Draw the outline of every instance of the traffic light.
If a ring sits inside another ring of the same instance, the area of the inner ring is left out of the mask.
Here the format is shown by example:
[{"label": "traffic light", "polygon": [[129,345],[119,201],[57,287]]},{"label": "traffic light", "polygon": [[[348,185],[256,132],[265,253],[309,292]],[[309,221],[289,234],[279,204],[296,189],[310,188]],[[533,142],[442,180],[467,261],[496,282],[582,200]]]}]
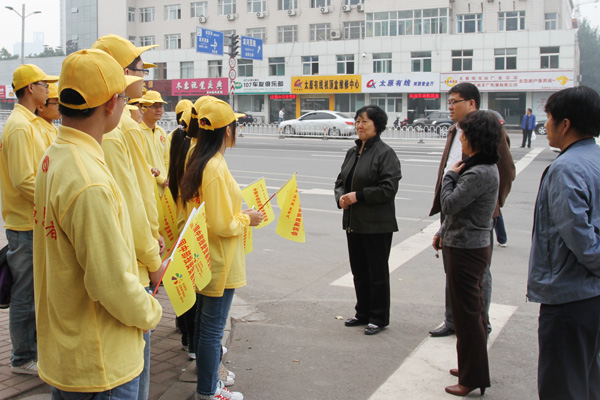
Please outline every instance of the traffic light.
[{"label": "traffic light", "polygon": [[240,35],[235,34],[231,34],[229,37],[230,41],[229,46],[229,56],[233,58],[234,58],[239,55],[240,43]]}]

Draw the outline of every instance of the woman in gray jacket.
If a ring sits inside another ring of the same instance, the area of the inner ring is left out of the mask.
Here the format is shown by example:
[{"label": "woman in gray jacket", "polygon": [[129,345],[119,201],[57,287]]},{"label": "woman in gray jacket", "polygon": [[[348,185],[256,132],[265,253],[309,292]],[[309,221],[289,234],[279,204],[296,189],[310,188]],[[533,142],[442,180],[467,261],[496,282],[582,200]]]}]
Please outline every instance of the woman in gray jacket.
[{"label": "woman in gray jacket", "polygon": [[492,217],[498,197],[499,177],[497,165],[498,159],[498,144],[502,128],[496,117],[487,111],[473,111],[458,123],[463,133],[461,137],[462,151],[468,158],[457,163],[449,169],[443,180],[441,192],[441,201],[442,211],[446,217],[437,235],[439,242],[433,244],[436,249],[442,248],[447,261],[448,271],[448,282],[457,339],[458,369],[451,369],[450,373],[459,378],[458,384],[446,387],[446,392],[459,396],[464,396],[479,387],[482,395],[490,384],[489,369],[487,353],[487,313],[483,305],[482,284],[483,274],[491,258],[491,241]]},{"label": "woman in gray jacket", "polygon": [[390,298],[389,267],[388,263],[393,233],[398,230],[395,213],[395,199],[401,174],[400,162],[394,150],[380,140],[380,134],[386,129],[387,113],[373,104],[357,110],[355,117],[357,135],[356,146],[349,149],[335,184],[335,195],[337,206],[343,209],[343,227],[346,231],[351,269],[353,274],[356,297],[356,315],[345,322],[346,326],[368,325],[363,332],[368,335],[376,334],[389,324]]}]

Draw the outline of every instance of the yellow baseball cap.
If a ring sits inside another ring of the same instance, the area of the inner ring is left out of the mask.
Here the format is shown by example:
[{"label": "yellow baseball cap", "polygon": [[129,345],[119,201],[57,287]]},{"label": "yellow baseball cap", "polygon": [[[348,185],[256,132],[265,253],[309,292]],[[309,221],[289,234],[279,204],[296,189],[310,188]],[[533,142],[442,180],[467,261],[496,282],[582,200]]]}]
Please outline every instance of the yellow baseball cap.
[{"label": "yellow baseball cap", "polygon": [[138,107],[133,105],[128,104],[125,106],[125,110],[126,109],[130,111],[139,111],[139,108]]},{"label": "yellow baseball cap", "polygon": [[[199,121],[199,128],[207,130],[213,130],[225,127],[235,121],[245,114],[234,113],[230,105],[227,103],[219,99],[209,99],[203,101],[197,111],[197,117]],[[207,124],[204,120],[208,120]]]},{"label": "yellow baseball cap", "polygon": [[192,115],[193,107],[189,107],[184,110],[182,116],[178,122],[181,124],[183,121],[185,124],[185,131],[187,131],[190,125],[190,123]]},{"label": "yellow baseball cap", "polygon": [[[97,107],[107,102],[116,94],[122,93],[126,87],[135,82],[144,78],[124,75],[122,67],[112,57],[103,51],[94,49],[84,49],[69,55],[63,62],[59,83],[59,103],[66,107],[79,110]],[[71,89],[79,93],[85,100],[84,104],[68,104],[60,101],[60,93],[66,89]]]},{"label": "yellow baseball cap", "polygon": [[143,96],[143,99],[152,103],[149,104],[162,103],[167,104],[167,102],[162,99],[161,94],[157,91],[152,90],[148,90]]},{"label": "yellow baseball cap", "polygon": [[55,84],[57,83],[49,83],[49,88],[48,86],[49,91],[48,95],[48,99],[53,99],[58,98],[58,86]]},{"label": "yellow baseball cap", "polygon": [[157,65],[152,63],[144,62],[143,64],[143,68],[146,69],[153,68],[157,68]]},{"label": "yellow baseball cap", "polygon": [[51,76],[44,73],[40,68],[35,65],[31,64],[23,64],[16,68],[13,74],[13,79],[12,84],[15,92],[16,91],[30,84],[41,81],[47,82],[49,83],[58,81],[59,77],[57,76]]},{"label": "yellow baseball cap", "polygon": [[217,100],[218,100],[216,97],[208,95],[204,95],[204,96],[199,97],[196,101],[193,106],[194,109],[192,113],[192,117],[197,119],[198,115],[197,110],[199,110],[202,105],[206,102]]},{"label": "yellow baseball cap", "polygon": [[117,35],[109,34],[100,38],[92,45],[92,49],[97,49],[105,51],[113,57],[120,64],[123,69],[129,66],[131,62],[144,52],[159,45],[154,45],[137,47],[128,40]]},{"label": "yellow baseball cap", "polygon": [[139,103],[143,106],[152,105],[153,103],[142,98],[132,98],[128,103],[128,104],[132,104]]},{"label": "yellow baseball cap", "polygon": [[187,109],[193,107],[193,103],[190,100],[186,99],[181,99],[177,104],[175,108],[175,113],[178,114],[185,111]]}]

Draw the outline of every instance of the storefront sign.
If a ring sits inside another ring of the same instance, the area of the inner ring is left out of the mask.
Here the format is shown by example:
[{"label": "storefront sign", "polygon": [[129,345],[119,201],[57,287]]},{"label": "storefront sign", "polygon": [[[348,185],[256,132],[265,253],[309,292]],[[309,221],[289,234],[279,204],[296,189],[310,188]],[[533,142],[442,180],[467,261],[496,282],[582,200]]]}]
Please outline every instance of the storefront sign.
[{"label": "storefront sign", "polygon": [[440,74],[436,73],[426,73],[388,74],[371,74],[363,76],[362,93],[424,93],[438,91],[440,80]]},{"label": "storefront sign", "polygon": [[176,79],[171,81],[171,96],[202,95],[229,95],[228,84],[228,78],[199,78],[197,79]]},{"label": "storefront sign", "polygon": [[361,75],[336,75],[334,76],[304,76],[292,77],[292,93],[300,94],[317,93],[329,94],[338,93],[361,93]]},{"label": "storefront sign", "polygon": [[440,97],[440,93],[410,93],[409,96],[410,99],[439,99]]},{"label": "storefront sign", "polygon": [[279,95],[275,94],[277,95],[271,95],[270,94],[269,99],[274,100],[285,100],[296,99],[296,95],[288,94],[283,94]]},{"label": "storefront sign", "polygon": [[464,82],[468,82],[472,83],[478,87],[480,91],[500,92],[501,91],[554,91],[566,88],[570,88],[574,86],[574,72],[571,70],[566,70],[558,71],[554,70],[552,71],[520,72],[512,72],[506,71],[490,73],[452,73],[442,74],[442,79],[440,87],[440,91],[446,91],[458,83]]},{"label": "storefront sign", "polygon": [[290,93],[290,77],[270,77],[262,78],[238,77],[235,83],[236,93],[239,94],[258,94],[281,93]]},{"label": "storefront sign", "polygon": [[16,96],[13,90],[11,85],[0,85],[0,99],[7,99],[16,98]]}]

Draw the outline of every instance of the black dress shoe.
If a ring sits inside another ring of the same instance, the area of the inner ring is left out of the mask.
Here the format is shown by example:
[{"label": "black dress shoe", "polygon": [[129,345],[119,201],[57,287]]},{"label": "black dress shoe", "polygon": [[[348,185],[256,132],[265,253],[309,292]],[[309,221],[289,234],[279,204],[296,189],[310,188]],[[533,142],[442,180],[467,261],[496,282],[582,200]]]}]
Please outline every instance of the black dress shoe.
[{"label": "black dress shoe", "polygon": [[433,337],[442,337],[449,336],[455,333],[455,331],[447,326],[444,322],[442,325],[437,328],[428,332]]},{"label": "black dress shoe", "polygon": [[355,317],[354,317],[347,319],[345,322],[345,326],[351,327],[356,326],[365,325],[369,322],[360,320]]},{"label": "black dress shoe", "polygon": [[383,328],[383,327],[369,323],[365,328],[364,332],[366,336],[367,335],[374,335],[380,332]]}]

